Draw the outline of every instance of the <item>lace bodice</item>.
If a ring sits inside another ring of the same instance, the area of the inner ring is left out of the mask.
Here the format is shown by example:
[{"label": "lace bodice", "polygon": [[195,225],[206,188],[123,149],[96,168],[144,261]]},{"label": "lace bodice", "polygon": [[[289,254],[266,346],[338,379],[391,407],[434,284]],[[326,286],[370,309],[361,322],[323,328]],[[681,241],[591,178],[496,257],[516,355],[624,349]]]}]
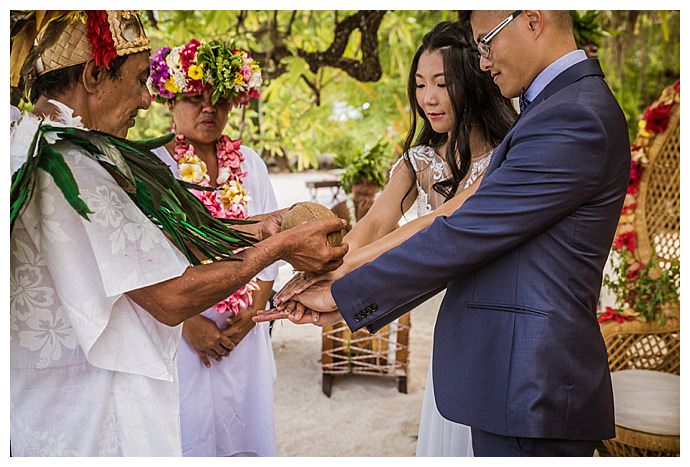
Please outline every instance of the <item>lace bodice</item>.
[{"label": "lace bodice", "polygon": [[[433,184],[440,181],[452,177],[450,168],[442,156],[437,153],[431,146],[421,145],[410,148],[406,156],[410,161],[417,175],[416,184],[418,195],[416,203],[418,216],[426,215],[436,209],[445,201],[444,197],[432,188]],[[474,184],[479,177],[486,171],[491,159],[492,151],[472,159],[470,170],[464,180],[460,183],[459,191],[465,190]],[[391,173],[396,170],[399,164],[404,163],[402,155],[392,168]]]}]

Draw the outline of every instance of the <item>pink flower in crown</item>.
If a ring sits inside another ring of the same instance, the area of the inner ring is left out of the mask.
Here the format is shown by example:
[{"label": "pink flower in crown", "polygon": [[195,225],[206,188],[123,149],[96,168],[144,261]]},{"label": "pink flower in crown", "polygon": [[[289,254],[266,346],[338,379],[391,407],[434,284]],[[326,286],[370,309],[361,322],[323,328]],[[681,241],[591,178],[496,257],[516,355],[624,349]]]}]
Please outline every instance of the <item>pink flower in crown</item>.
[{"label": "pink flower in crown", "polygon": [[195,39],[191,39],[182,49],[180,53],[180,58],[182,66],[185,70],[189,68],[192,64],[196,63],[196,58],[197,50],[200,45],[199,41]]},{"label": "pink flower in crown", "polygon": [[188,82],[188,87],[189,85],[190,90],[189,92],[193,94],[200,94],[203,92],[204,86],[201,80],[194,80],[190,79]]},{"label": "pink flower in crown", "polygon": [[247,65],[246,64],[241,67],[240,72],[242,75],[245,81],[248,82],[251,76],[252,72],[251,68]]}]

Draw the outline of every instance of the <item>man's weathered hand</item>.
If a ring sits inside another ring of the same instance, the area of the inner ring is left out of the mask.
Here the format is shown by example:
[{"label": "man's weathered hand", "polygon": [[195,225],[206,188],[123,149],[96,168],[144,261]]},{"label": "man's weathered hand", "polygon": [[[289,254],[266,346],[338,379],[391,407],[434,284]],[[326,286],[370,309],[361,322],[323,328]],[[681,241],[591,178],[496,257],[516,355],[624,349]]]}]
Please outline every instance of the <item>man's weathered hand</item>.
[{"label": "man's weathered hand", "polygon": [[336,247],[331,246],[327,238],[328,234],[339,231],[345,226],[345,221],[335,218],[334,219],[306,222],[274,236],[283,240],[284,251],[282,258],[293,266],[296,270],[310,272],[323,273],[337,269],[343,262],[343,256],[347,253],[348,247],[346,243]]},{"label": "man's weathered hand", "polygon": [[280,232],[282,220],[289,208],[284,208],[271,212],[252,216],[246,220],[250,221],[254,221],[256,223],[233,226],[235,228],[253,236],[258,241],[264,240]]},{"label": "man's weathered hand", "polygon": [[260,226],[258,234],[259,240],[262,240],[270,237],[280,232],[281,230],[281,225],[284,215],[288,212],[289,208],[284,208],[279,210],[264,214],[260,216]]}]

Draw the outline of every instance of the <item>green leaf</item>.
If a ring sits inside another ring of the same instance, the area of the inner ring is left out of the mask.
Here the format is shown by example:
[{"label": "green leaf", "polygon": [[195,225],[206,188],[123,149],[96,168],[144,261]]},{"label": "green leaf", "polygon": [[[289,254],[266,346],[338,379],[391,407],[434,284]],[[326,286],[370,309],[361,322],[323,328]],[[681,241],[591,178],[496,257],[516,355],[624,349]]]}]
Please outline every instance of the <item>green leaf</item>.
[{"label": "green leaf", "polygon": [[89,220],[88,214],[93,213],[79,196],[79,189],[77,184],[70,169],[64,160],[63,156],[49,145],[42,145],[42,149],[38,166],[42,169],[49,173],[69,204],[73,207],[78,214],[87,220]]},{"label": "green leaf", "polygon": [[134,146],[140,149],[149,151],[154,149],[165,145],[174,139],[176,133],[172,133],[172,132],[159,137],[141,140],[131,140],[130,143]]}]

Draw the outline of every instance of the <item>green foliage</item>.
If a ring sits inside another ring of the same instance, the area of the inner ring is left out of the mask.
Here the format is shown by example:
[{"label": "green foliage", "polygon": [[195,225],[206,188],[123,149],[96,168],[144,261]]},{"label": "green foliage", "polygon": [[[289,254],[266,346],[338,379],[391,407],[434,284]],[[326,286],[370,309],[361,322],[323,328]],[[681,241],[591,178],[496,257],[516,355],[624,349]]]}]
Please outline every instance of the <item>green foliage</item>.
[{"label": "green foliage", "polygon": [[[379,54],[384,76],[377,82],[358,82],[339,69],[323,68],[313,74],[304,60],[296,55],[282,60],[288,71],[276,78],[264,81],[261,101],[243,110],[233,109],[225,132],[234,138],[241,137],[244,144],[252,147],[265,159],[284,157],[298,170],[318,167],[318,160],[327,155],[351,154],[353,150],[383,138],[394,143],[395,150],[400,153],[408,125],[406,86],[410,61],[424,34],[440,21],[456,19],[458,13],[449,11],[388,11],[379,29]],[[203,41],[216,39],[233,42],[237,47],[250,51],[270,49],[272,43],[267,32],[274,19],[282,26],[289,23],[293,11],[156,11],[158,28],[146,24],[154,48],[185,43],[193,38]],[[290,34],[282,45],[294,52],[298,47],[310,51],[324,51],[332,42],[336,14],[340,21],[353,11],[296,11]],[[137,138],[153,137],[169,131],[171,122],[166,105],[153,103],[149,110],[142,112],[129,136]],[[344,56],[356,59],[360,57],[358,30],[351,36]],[[243,14],[242,27],[237,31],[238,17]],[[306,81],[318,88],[318,96]],[[266,64],[259,62],[266,72]]]},{"label": "green foliage", "polygon": [[211,102],[214,106],[221,97],[225,97],[231,101],[239,93],[236,89],[235,84],[235,73],[243,66],[245,61],[243,56],[239,55],[233,55],[231,46],[221,41],[213,40],[201,45],[198,50],[197,63],[205,69],[204,81],[213,84],[214,88]]},{"label": "green foliage", "polygon": [[380,189],[385,185],[388,171],[391,165],[391,151],[390,144],[380,138],[372,147],[368,145],[362,150],[348,156],[340,155],[335,160],[336,165],[345,169],[341,179],[341,185],[346,193],[350,193],[353,185],[357,184],[360,181],[364,180],[376,183]]},{"label": "green foliage", "polygon": [[[317,167],[320,159],[326,155],[346,154],[382,138],[391,142],[399,153],[409,124],[406,85],[411,59],[424,34],[440,21],[457,19],[457,11],[387,11],[378,31],[379,54],[383,75],[377,82],[358,82],[339,69],[326,67],[313,73],[304,59],[297,55],[297,49],[313,52],[327,50],[334,37],[334,25],[355,11],[312,10],[248,11],[172,11],[156,10],[156,25],[147,24],[154,48],[185,43],[192,38],[207,41],[214,39],[231,42],[241,49],[279,54],[284,48],[288,53],[280,62],[286,73],[264,80],[261,100],[242,110],[234,109],[230,115],[227,132],[233,138],[241,137],[244,144],[252,147],[265,158],[286,158],[290,165],[300,170]],[[579,45],[595,44],[606,78],[626,116],[632,139],[638,121],[646,106],[654,101],[664,87],[680,77],[680,11],[599,11],[574,12],[575,34]],[[143,114],[129,136],[140,138],[157,136],[169,130],[171,121],[166,106],[155,104]],[[358,30],[349,37],[344,56],[358,60],[361,56]],[[277,70],[253,54],[264,71],[266,77]],[[276,32],[283,38],[276,42]]]},{"label": "green foliage", "polygon": [[680,263],[675,258],[661,265],[654,257],[645,265],[641,265],[637,271],[631,271],[630,264],[634,263],[631,252],[623,247],[619,263],[612,259],[613,273],[604,277],[603,284],[615,294],[617,303],[621,305],[623,309],[631,308],[649,323],[657,321],[662,325],[666,322],[665,306],[676,306],[679,302],[678,288],[680,283]]},{"label": "green foliage", "polygon": [[634,11],[600,11],[598,16],[603,28],[610,32],[610,36],[604,39],[599,50],[599,58],[608,83],[622,108],[628,123],[629,135],[632,141],[636,133],[638,122],[647,106],[657,99],[663,89],[680,78],[680,11],[632,10]]},{"label": "green foliage", "polygon": [[599,11],[595,10],[572,10],[573,22],[573,30],[577,46],[581,48],[589,45],[593,45],[597,47],[601,47],[603,39],[609,37],[610,33],[601,27],[601,23],[599,19]]}]

